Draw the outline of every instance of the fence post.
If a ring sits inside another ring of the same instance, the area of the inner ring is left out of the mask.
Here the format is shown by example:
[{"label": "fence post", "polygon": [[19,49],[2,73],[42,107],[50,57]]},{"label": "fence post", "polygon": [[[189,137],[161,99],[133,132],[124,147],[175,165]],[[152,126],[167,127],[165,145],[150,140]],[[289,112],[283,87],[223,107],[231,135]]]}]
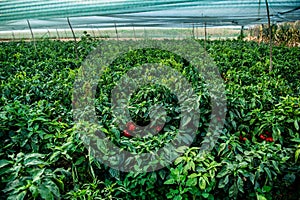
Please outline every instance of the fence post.
[{"label": "fence post", "polygon": [[15,41],[15,36],[13,31],[12,30],[13,41]]},{"label": "fence post", "polygon": [[57,37],[59,41],[60,39],[59,33],[56,27]]},{"label": "fence post", "polygon": [[117,28],[116,23],[114,23],[115,31],[117,38],[118,41],[119,39]]},{"label": "fence post", "polygon": [[36,49],[36,45],[34,36],[30,23],[28,19],[27,18],[27,23],[29,27],[31,34],[34,45],[35,51]]},{"label": "fence post", "polygon": [[67,20],[72,33],[74,39],[75,45],[75,49],[76,57],[78,60],[79,56],[78,58],[77,44],[76,37],[71,24],[69,19],[67,16]]},{"label": "fence post", "polygon": [[267,12],[268,20],[269,37],[270,53],[270,61],[269,72],[271,72],[273,67],[272,62],[272,30],[270,18],[269,7],[268,2],[269,1],[265,0]]},{"label": "fence post", "polygon": [[204,48],[206,51],[206,46],[207,36],[206,23],[205,21],[204,24]]},{"label": "fence post", "polygon": [[135,29],[133,24],[132,24],[134,36],[135,40],[137,39],[136,36],[136,34]]}]

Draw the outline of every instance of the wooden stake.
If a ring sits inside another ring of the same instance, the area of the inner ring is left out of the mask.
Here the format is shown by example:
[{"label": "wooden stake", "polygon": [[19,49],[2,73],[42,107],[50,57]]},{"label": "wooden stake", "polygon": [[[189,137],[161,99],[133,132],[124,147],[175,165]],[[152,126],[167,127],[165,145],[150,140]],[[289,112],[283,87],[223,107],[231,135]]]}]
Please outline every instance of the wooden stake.
[{"label": "wooden stake", "polygon": [[49,36],[49,40],[51,37],[50,32],[47,28],[47,30]]},{"label": "wooden stake", "polygon": [[74,40],[76,57],[78,60],[79,56],[78,58],[77,44],[76,37],[71,24],[69,19],[67,16],[67,20],[72,33]]},{"label": "wooden stake", "polygon": [[134,37],[136,40],[136,34],[135,29],[133,24],[132,23],[133,29]]},{"label": "wooden stake", "polygon": [[196,26],[196,36],[197,40],[199,37],[199,33],[198,26]]},{"label": "wooden stake", "polygon": [[34,45],[34,46],[36,50],[36,47],[34,35],[29,21],[28,19],[27,21],[31,34]]},{"label": "wooden stake", "polygon": [[195,29],[194,24],[193,22],[192,31],[192,36],[194,40],[195,38]]},{"label": "wooden stake", "polygon": [[92,26],[92,31],[94,39],[96,39],[95,33],[93,28]]},{"label": "wooden stake", "polygon": [[114,23],[116,36],[117,36],[117,40],[119,40],[119,38],[117,28],[116,23]]},{"label": "wooden stake", "polygon": [[72,33],[74,41],[77,42],[76,37],[71,24],[69,19],[67,16],[67,20]]},{"label": "wooden stake", "polygon": [[267,12],[268,20],[269,36],[270,53],[270,61],[269,72],[271,72],[273,67],[272,62],[272,30],[270,18],[269,7],[268,2],[269,1],[265,0]]},{"label": "wooden stake", "polygon": [[101,33],[98,27],[97,30],[100,40],[101,38]]},{"label": "wooden stake", "polygon": [[204,37],[205,35],[204,40],[204,48],[206,51],[206,46],[207,36],[206,23],[205,21],[204,23]]},{"label": "wooden stake", "polygon": [[65,38],[68,39],[68,35],[66,30],[64,30],[65,34]]},{"label": "wooden stake", "polygon": [[60,40],[60,38],[58,30],[56,29],[58,40]]},{"label": "wooden stake", "polygon": [[13,31],[12,30],[13,41],[15,41],[15,36]]}]

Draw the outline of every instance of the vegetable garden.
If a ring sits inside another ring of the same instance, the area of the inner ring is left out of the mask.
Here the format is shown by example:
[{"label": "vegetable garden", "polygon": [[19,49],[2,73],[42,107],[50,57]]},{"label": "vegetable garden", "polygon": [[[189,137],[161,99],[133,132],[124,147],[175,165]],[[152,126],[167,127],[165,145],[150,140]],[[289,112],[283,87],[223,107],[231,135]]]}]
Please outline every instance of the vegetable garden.
[{"label": "vegetable garden", "polygon": [[[149,109],[153,104],[162,103],[167,111],[166,125],[154,127],[159,134],[149,138],[136,138],[131,136],[131,132],[135,131],[134,123],[128,123],[125,130],[121,130],[114,124],[111,114],[110,93],[116,81],[132,67],[150,62],[171,66],[185,76],[200,97],[199,101],[201,117],[198,130],[191,146],[184,150],[178,148],[183,154],[170,165],[159,170],[146,173],[120,172],[103,164],[92,156],[90,150],[86,148],[74,126],[72,107],[76,102],[72,99],[73,83],[82,63],[95,46],[101,45],[102,41],[80,40],[75,47],[73,42],[43,40],[35,43],[21,41],[0,43],[0,90],[1,94],[0,105],[0,135],[1,139],[0,150],[1,199],[177,199],[298,199],[300,195],[300,61],[299,47],[273,46],[273,70],[269,73],[269,63],[268,44],[237,40],[205,41],[206,51],[214,60],[226,85],[227,110],[224,127],[212,151],[199,154],[200,149],[199,145],[205,135],[211,116],[210,96],[205,83],[189,63],[178,56],[166,51],[149,49],[140,51],[135,50],[114,61],[100,78],[96,96],[95,107],[99,121],[103,126],[102,130],[109,139],[123,148],[138,154],[157,148],[167,143],[177,134],[179,110],[178,101],[172,92],[159,85],[147,85],[132,95],[129,102],[131,114],[135,124],[146,126],[149,122]],[[204,46],[203,40],[197,40],[200,44]]]}]

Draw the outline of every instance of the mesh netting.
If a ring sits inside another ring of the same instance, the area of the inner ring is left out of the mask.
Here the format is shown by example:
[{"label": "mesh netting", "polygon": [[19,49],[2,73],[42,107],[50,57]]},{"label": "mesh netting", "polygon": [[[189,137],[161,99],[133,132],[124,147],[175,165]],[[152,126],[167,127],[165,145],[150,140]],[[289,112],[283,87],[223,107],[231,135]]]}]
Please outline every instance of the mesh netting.
[{"label": "mesh netting", "polygon": [[[205,24],[209,27],[212,26],[228,26],[237,25],[241,26],[246,25],[267,23],[266,6],[265,1],[261,0],[213,0],[191,0],[187,1],[179,0],[146,0],[142,1],[138,0],[67,0],[58,1],[52,0],[47,1],[37,0],[2,0],[0,3],[0,31],[28,29],[28,19],[33,29],[61,29],[68,28],[67,17],[69,18],[74,28],[112,28],[116,26],[123,27],[191,27],[191,24],[198,26]],[[297,21],[300,17],[300,0],[269,0],[270,14],[273,23],[287,21]]]}]

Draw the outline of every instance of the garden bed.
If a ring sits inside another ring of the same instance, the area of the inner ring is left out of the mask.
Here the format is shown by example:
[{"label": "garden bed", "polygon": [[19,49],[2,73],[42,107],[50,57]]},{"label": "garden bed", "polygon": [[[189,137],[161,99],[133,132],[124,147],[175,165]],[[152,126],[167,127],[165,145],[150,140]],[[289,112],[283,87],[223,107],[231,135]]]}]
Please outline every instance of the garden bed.
[{"label": "garden bed", "polygon": [[[148,86],[133,95],[130,102],[132,116],[137,124],[144,125],[148,123],[147,112],[152,103],[162,102],[169,109],[167,122],[158,135],[149,139],[136,139],[128,136],[114,124],[111,114],[109,94],[118,79],[131,68],[149,61],[169,65],[182,73],[190,81],[198,95],[201,115],[199,127],[191,147],[186,151],[169,166],[153,172],[143,173],[120,172],[106,166],[95,159],[85,147],[74,126],[72,103],[73,84],[81,64],[94,46],[101,45],[101,41],[80,40],[75,49],[74,42],[50,41],[36,41],[36,46],[30,42],[0,42],[0,93],[0,135],[1,139],[0,150],[1,199],[20,199],[167,199],[297,199],[300,195],[300,162],[298,158],[300,151],[300,51],[298,47],[273,47],[273,71],[269,72],[268,45],[236,40],[214,41],[206,41],[207,52],[214,60],[226,85],[227,113],[222,133],[212,151],[199,155],[199,145],[205,136],[210,119],[211,110],[209,93],[205,89],[205,83],[186,61],[175,55],[159,50],[134,51],[115,61],[99,82],[96,106],[99,121],[103,126],[104,131],[110,140],[128,150],[141,153],[152,148],[158,148],[174,136],[179,125],[176,99],[170,92],[159,86]],[[200,44],[204,45],[204,40],[199,40]]]}]

